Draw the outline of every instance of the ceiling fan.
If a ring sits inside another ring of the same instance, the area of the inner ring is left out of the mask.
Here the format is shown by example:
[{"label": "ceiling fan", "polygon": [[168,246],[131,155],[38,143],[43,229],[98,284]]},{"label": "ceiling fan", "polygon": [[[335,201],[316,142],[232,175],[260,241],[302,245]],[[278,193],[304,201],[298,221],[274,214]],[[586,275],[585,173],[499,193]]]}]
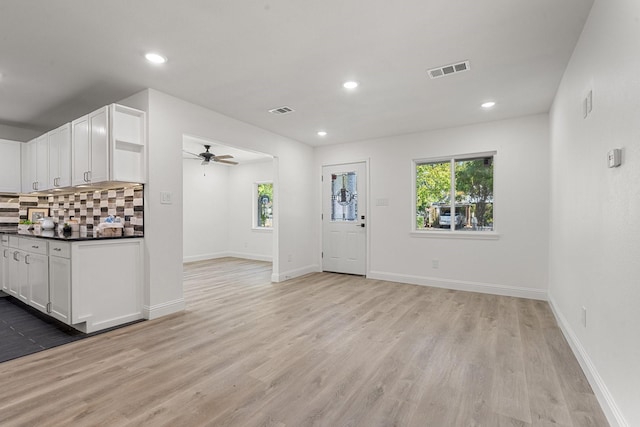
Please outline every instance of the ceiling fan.
[{"label": "ceiling fan", "polygon": [[202,159],[202,165],[206,165],[211,164],[212,161],[227,164],[233,165],[237,165],[239,163],[228,159],[234,158],[232,155],[222,155],[218,156],[210,152],[211,145],[203,145],[206,151],[199,154],[192,153],[185,150],[182,150],[186,153],[192,155],[198,159]]}]

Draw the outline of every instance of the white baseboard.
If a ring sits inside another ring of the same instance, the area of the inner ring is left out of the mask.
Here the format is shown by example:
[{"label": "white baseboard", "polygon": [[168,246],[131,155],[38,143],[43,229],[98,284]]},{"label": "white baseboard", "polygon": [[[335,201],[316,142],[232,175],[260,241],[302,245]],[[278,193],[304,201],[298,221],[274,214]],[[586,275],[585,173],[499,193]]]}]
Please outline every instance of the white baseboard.
[{"label": "white baseboard", "polygon": [[270,256],[260,254],[256,254],[239,252],[228,252],[227,256],[232,257],[259,261],[272,262],[272,257]]},{"label": "white baseboard", "polygon": [[317,265],[308,265],[310,266],[303,267],[298,269],[285,271],[278,274],[272,274],[271,281],[275,283],[282,282],[288,280],[308,274],[321,271],[320,267]]},{"label": "white baseboard", "polygon": [[540,300],[547,300],[547,290],[514,287],[514,286],[465,281],[400,274],[376,271],[372,271],[367,274],[367,278],[381,280],[442,288],[507,296]]},{"label": "white baseboard", "polygon": [[230,256],[228,252],[216,252],[218,253],[200,254],[202,255],[187,256],[183,257],[183,263],[193,262],[206,260],[213,259],[222,258]]},{"label": "white baseboard", "polygon": [[588,380],[607,418],[612,427],[628,427],[629,425],[620,411],[606,385],[579,339],[562,313],[558,310],[552,295],[548,295],[548,301],[550,306],[558,324]]},{"label": "white baseboard", "polygon": [[178,312],[183,311],[185,307],[185,303],[184,298],[180,298],[180,299],[150,306],[143,306],[143,312],[144,318],[150,320]]},{"label": "white baseboard", "polygon": [[230,257],[261,261],[272,262],[272,257],[265,255],[248,253],[238,252],[224,251],[226,252],[221,252],[191,256],[183,257],[183,263],[193,262]]}]

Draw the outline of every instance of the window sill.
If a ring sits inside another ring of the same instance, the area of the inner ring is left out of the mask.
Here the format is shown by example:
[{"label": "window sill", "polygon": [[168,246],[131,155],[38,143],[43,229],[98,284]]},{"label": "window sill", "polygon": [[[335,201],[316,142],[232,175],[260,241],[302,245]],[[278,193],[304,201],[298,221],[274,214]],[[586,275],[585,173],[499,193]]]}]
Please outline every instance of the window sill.
[{"label": "window sill", "polygon": [[252,227],[252,231],[263,232],[271,232],[273,231],[273,227],[254,227],[256,226]]},{"label": "window sill", "polygon": [[498,233],[491,231],[477,232],[479,231],[457,231],[453,232],[449,231],[414,231],[410,232],[410,237],[425,238],[457,239],[482,240],[498,240],[500,236]]}]

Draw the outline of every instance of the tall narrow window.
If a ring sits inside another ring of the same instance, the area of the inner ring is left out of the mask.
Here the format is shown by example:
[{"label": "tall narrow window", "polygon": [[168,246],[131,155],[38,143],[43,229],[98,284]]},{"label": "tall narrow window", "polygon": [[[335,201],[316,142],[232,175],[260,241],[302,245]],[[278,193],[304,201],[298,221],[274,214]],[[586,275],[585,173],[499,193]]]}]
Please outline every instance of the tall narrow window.
[{"label": "tall narrow window", "polygon": [[357,182],[357,176],[356,172],[346,172],[338,174],[332,174],[331,179],[331,221],[337,222],[346,221],[356,221],[358,217]]},{"label": "tall narrow window", "polygon": [[486,155],[456,157],[445,160],[431,161],[415,161],[415,206],[416,210],[415,223],[416,230],[484,231],[494,231],[493,166],[494,153]]},{"label": "tall narrow window", "polygon": [[273,228],[273,183],[257,183],[256,187],[257,191],[257,200],[256,223],[256,227],[261,228]]}]

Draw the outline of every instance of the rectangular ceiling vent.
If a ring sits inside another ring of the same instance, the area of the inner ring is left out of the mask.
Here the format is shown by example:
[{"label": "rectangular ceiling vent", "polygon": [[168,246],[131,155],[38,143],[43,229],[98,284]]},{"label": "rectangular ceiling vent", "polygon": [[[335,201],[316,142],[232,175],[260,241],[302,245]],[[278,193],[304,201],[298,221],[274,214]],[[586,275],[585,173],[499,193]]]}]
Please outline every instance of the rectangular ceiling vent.
[{"label": "rectangular ceiling vent", "polygon": [[294,111],[293,109],[287,106],[284,106],[280,107],[269,110],[270,113],[278,115],[281,115],[290,113]]},{"label": "rectangular ceiling vent", "polygon": [[470,69],[469,61],[462,61],[464,62],[455,63],[428,70],[428,73],[431,79],[434,79],[467,71]]}]

